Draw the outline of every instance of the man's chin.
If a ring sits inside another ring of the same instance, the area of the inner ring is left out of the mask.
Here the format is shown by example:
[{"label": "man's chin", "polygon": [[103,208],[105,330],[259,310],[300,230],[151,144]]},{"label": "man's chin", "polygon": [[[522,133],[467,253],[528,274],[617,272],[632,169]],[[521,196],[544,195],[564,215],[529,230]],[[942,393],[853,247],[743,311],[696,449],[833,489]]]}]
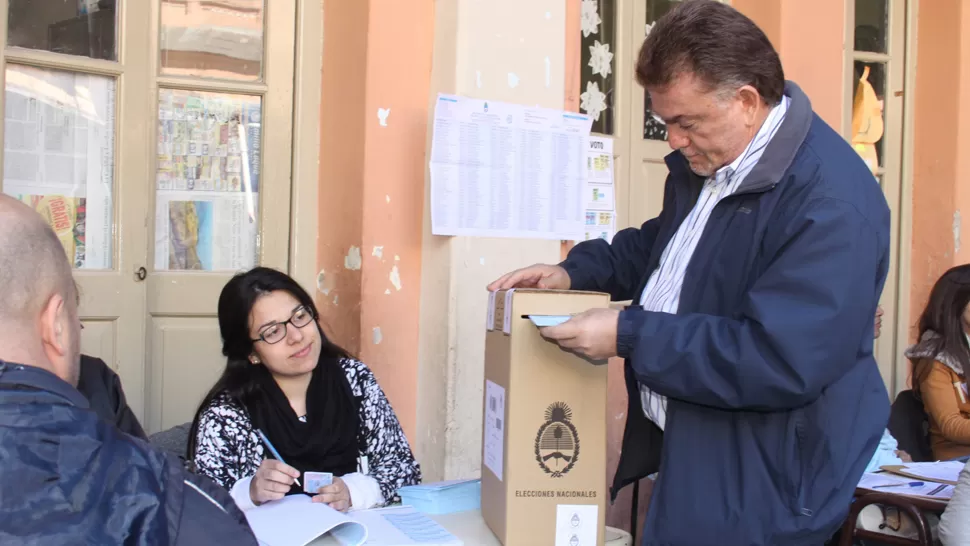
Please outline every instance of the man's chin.
[{"label": "man's chin", "polygon": [[691,163],[690,169],[693,173],[699,176],[706,178],[713,176],[714,172],[710,167],[702,166],[696,166]]}]

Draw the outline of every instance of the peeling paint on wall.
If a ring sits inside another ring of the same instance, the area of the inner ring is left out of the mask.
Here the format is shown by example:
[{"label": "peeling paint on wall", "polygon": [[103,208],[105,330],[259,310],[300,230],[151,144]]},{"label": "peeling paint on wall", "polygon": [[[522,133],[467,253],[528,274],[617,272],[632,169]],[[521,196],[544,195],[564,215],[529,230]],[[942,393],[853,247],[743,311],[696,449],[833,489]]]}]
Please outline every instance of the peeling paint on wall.
[{"label": "peeling paint on wall", "polygon": [[373,342],[375,345],[380,344],[383,338],[382,332],[380,327],[373,327],[372,334]]},{"label": "peeling paint on wall", "polygon": [[387,204],[389,204],[391,200],[391,199],[389,195],[385,195],[385,199]]},{"label": "peeling paint on wall", "polygon": [[400,261],[400,259],[399,255],[395,255],[394,258],[395,262]]},{"label": "peeling paint on wall", "polygon": [[962,222],[961,213],[959,209],[954,212],[953,226],[952,227],[953,231],[954,243],[954,254],[959,254],[961,246],[961,238]]},{"label": "peeling paint on wall", "polygon": [[509,73],[508,74],[508,86],[511,88],[515,88],[518,86],[519,82],[519,78],[516,73],[511,72]]},{"label": "peeling paint on wall", "polygon": [[389,295],[391,294],[390,289],[386,289],[384,293],[385,295]]},{"label": "peeling paint on wall", "polygon": [[372,252],[372,256],[382,259],[383,257],[383,246],[374,246]]},{"label": "peeling paint on wall", "polygon": [[339,297],[339,295],[335,295],[332,301],[335,306],[338,305]]},{"label": "peeling paint on wall", "polygon": [[325,269],[321,269],[317,276],[316,283],[318,291],[328,296],[332,288],[333,281],[327,277]]},{"label": "peeling paint on wall", "polygon": [[389,276],[389,280],[396,290],[400,291],[402,287],[400,273],[397,265],[394,265],[391,271]]},{"label": "peeling paint on wall", "polygon": [[362,259],[360,248],[356,246],[351,246],[345,258],[344,263],[346,269],[351,270],[357,270],[361,269]]},{"label": "peeling paint on wall", "polygon": [[387,127],[387,120],[391,111],[390,107],[386,109],[384,108],[378,108],[377,115],[379,122],[380,127]]}]

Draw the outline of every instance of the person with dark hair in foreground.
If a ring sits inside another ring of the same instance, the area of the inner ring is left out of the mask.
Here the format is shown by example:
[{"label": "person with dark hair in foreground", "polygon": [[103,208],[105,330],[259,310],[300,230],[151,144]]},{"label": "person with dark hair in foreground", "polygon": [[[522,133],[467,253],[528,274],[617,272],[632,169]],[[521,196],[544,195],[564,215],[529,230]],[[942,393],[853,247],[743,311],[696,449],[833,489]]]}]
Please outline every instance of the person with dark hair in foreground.
[{"label": "person with dark hair in foreground", "polygon": [[77,312],[77,296],[69,263],[57,236],[37,213],[11,197],[0,194],[0,282],[5,294],[0,300],[0,544],[142,544],[175,545],[218,544],[257,545],[240,511],[224,492],[204,478],[187,474],[178,459],[161,453],[99,418],[76,388],[80,372],[80,323]]},{"label": "person with dark hair in foreground", "polygon": [[846,141],[815,114],[807,95],[784,77],[780,58],[765,35],[752,21],[727,4],[709,0],[689,0],[677,4],[653,26],[639,53],[635,75],[650,97],[654,113],[666,123],[672,153],[665,158],[669,171],[660,215],[637,228],[620,231],[610,243],[600,240],[579,243],[560,265],[536,265],[512,272],[490,284],[489,290],[529,287],[602,291],[635,304],[626,310],[593,309],[540,332],[548,339],[594,360],[623,356],[630,407],[612,493],[659,470],[643,533],[643,545],[763,545],[816,546],[828,540],[845,518],[855,488],[888,422],[889,398],[873,357],[873,319],[889,267],[890,212],[876,179]]},{"label": "person with dark hair in foreground", "polygon": [[188,454],[198,471],[228,489],[243,510],[293,494],[303,494],[310,485],[306,472],[331,473],[332,484],[308,491],[313,500],[341,511],[368,509],[397,501],[399,488],[421,482],[421,473],[398,419],[371,370],[327,338],[319,324],[317,308],[309,294],[291,277],[274,269],[259,267],[232,277],[219,296],[218,319],[227,363],[224,372],[202,401],[191,427]]}]

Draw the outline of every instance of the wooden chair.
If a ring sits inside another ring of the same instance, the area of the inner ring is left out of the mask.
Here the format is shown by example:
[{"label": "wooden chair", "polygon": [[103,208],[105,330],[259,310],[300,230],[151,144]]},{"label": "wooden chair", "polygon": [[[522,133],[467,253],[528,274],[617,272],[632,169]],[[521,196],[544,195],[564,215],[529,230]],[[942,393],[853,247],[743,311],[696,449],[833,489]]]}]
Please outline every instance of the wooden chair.
[{"label": "wooden chair", "polygon": [[[940,513],[946,508],[946,503],[937,500],[874,492],[866,490],[856,490],[857,497],[850,507],[849,515],[846,519],[841,530],[839,546],[852,546],[855,539],[872,540],[884,544],[889,544],[903,546],[933,546],[933,540],[930,525],[924,514],[925,511]],[[859,529],[857,524],[859,515],[866,506],[879,505],[896,507],[902,513],[909,517],[916,527],[917,539],[913,539],[885,534],[873,531]]]}]

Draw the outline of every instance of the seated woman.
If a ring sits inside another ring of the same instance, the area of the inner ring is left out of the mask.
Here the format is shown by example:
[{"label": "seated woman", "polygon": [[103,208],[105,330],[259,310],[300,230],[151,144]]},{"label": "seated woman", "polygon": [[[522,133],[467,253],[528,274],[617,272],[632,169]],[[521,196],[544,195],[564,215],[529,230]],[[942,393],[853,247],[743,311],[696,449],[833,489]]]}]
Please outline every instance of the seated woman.
[{"label": "seated woman", "polygon": [[919,342],[907,350],[906,355],[913,363],[913,391],[922,401],[929,418],[931,446],[935,459],[946,460],[970,454],[970,395],[967,390],[966,370],[970,369],[970,342],[967,337],[970,330],[970,264],[951,268],[934,285],[927,305],[919,321]]},{"label": "seated woman", "polygon": [[[292,494],[303,494],[304,472],[328,472],[334,475],[333,484],[316,492],[312,499],[342,511],[372,508],[397,500],[397,489],[421,482],[420,470],[394,412],[370,369],[328,340],[317,323],[318,312],[309,294],[287,275],[276,270],[260,267],[233,277],[223,289],[218,302],[218,319],[227,363],[225,371],[201,403],[191,428],[189,454],[198,471],[230,490],[239,507],[245,509]],[[276,460],[258,435],[264,433],[283,461]]]}]

